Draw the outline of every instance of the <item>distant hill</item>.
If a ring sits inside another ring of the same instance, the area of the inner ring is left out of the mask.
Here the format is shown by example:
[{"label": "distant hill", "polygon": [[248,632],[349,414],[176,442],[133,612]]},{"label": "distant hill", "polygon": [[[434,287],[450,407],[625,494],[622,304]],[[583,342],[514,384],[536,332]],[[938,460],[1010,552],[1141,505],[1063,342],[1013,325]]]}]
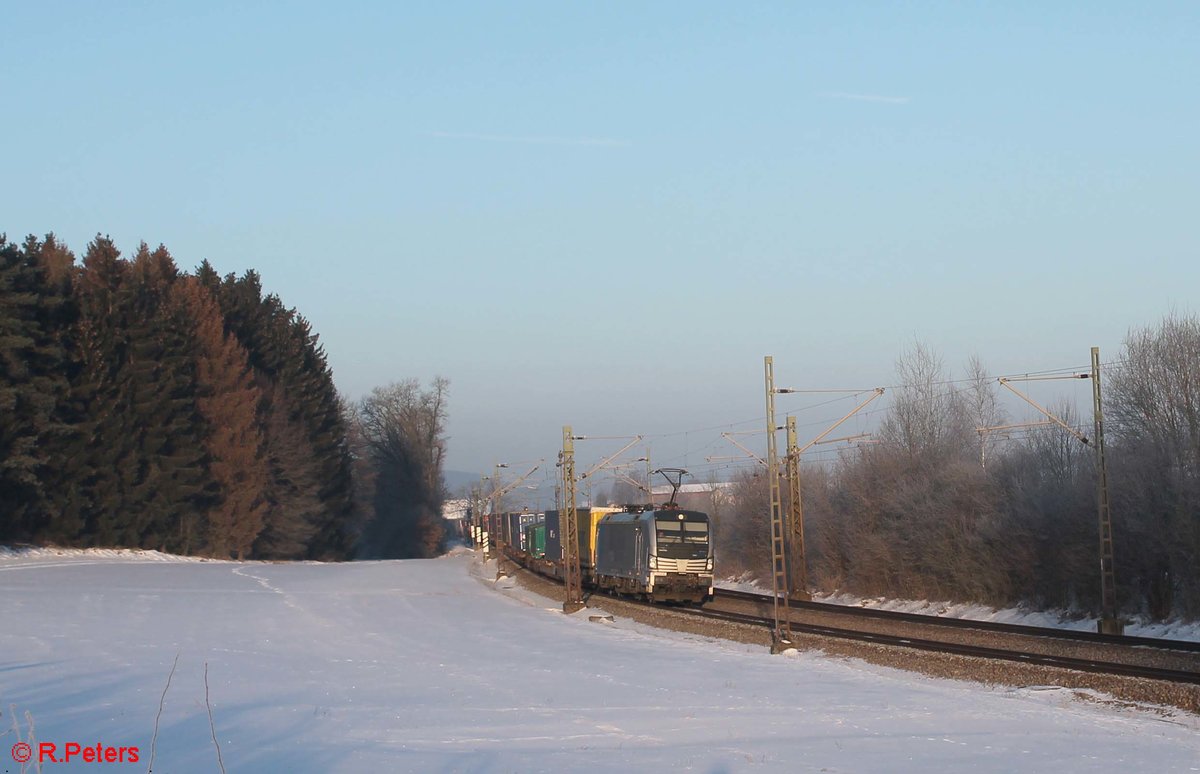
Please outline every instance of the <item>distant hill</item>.
[{"label": "distant hill", "polygon": [[478,483],[482,475],[478,473],[451,470],[443,471],[443,477],[446,488],[451,495],[457,494],[462,487]]}]

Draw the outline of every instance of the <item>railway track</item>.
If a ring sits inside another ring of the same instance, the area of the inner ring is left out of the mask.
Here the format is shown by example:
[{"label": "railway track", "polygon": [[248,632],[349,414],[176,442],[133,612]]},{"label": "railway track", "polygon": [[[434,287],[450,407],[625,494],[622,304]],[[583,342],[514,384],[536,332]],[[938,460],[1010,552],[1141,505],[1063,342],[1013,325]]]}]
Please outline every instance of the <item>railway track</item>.
[{"label": "railway track", "polygon": [[[926,616],[810,602],[789,602],[792,631],[900,646],[917,649],[1094,672],[1200,685],[1200,647],[1197,643],[1137,637],[1120,637],[1067,630]],[[773,627],[773,603],[771,595],[719,590],[707,613],[747,614]]]},{"label": "railway track", "polygon": [[[809,602],[790,602],[792,633],[962,656],[1196,686],[1200,686],[1200,643],[1137,637],[1119,637],[1082,632],[928,616]],[[620,602],[697,617],[769,629],[774,627],[772,595],[717,589],[713,602],[703,608],[669,607],[623,597]],[[514,561],[519,570],[561,585],[560,581],[536,574]]]},{"label": "railway track", "polygon": [[[1200,671],[1167,668],[1024,651],[873,632],[810,624],[793,621],[790,629],[795,633],[852,640],[880,645],[911,648],[919,650],[1061,668],[1087,672],[1200,685]],[[774,626],[773,617],[711,609],[694,609],[687,612],[703,617],[770,628]]]},{"label": "railway track", "polygon": [[[813,611],[866,619],[911,623],[927,626],[937,626],[955,629],[965,629],[1081,642],[1126,647],[1144,647],[1173,652],[1200,654],[1200,642],[1108,634],[958,618],[950,618],[815,602],[791,600],[788,606],[795,611]],[[773,604],[771,595],[717,588],[716,599],[745,601],[769,605]]]}]

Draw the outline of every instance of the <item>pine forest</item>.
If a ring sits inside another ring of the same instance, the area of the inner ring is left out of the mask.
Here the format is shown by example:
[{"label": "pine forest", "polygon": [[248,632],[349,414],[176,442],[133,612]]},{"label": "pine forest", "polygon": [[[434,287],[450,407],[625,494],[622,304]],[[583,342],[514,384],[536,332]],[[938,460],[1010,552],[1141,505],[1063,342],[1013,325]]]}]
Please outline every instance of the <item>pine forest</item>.
[{"label": "pine forest", "polygon": [[15,244],[0,236],[0,463],[0,544],[138,547],[176,553],[240,559],[305,559],[396,558],[435,555],[443,544],[441,466],[447,382],[438,379],[428,390],[412,381],[390,385],[353,405],[338,396],[324,351],[305,316],[264,290],[256,271],[221,276],[205,261],[192,273],[181,271],[165,247],[140,246],[132,258],[124,258],[110,239],[97,235],[80,260],[52,235]]}]

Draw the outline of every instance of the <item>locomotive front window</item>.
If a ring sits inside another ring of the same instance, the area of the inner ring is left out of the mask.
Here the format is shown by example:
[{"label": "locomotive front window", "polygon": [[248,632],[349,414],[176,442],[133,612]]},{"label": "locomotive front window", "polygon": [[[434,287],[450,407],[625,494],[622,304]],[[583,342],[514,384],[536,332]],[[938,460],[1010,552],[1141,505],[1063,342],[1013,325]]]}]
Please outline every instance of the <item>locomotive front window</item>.
[{"label": "locomotive front window", "polygon": [[659,552],[664,556],[670,557],[677,553],[679,559],[708,556],[708,523],[700,521],[654,521],[658,540]]}]

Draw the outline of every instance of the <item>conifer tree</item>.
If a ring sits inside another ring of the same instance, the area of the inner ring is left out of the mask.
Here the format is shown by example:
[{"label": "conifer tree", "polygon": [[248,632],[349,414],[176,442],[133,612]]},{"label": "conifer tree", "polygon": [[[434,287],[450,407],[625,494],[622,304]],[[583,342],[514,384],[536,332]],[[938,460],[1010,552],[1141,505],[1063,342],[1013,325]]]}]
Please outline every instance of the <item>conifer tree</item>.
[{"label": "conifer tree", "polygon": [[205,261],[192,277],[181,275],[167,249],[140,246],[132,260],[124,260],[110,238],[97,234],[77,267],[71,252],[49,234],[43,242],[30,237],[21,250],[0,238],[0,410],[0,538],[151,547],[175,551],[278,558],[345,559],[356,538],[351,457],[344,414],[324,352],[308,321],[274,295],[264,295],[257,272],[222,277]]},{"label": "conifer tree", "polygon": [[269,501],[264,528],[254,546],[255,555],[260,558],[279,559],[298,559],[307,557],[309,545],[316,532],[314,525],[320,523],[322,507],[318,477],[319,467],[305,427],[297,412],[291,411],[289,399],[281,386],[275,385],[267,403],[266,422],[270,479],[268,487]]},{"label": "conifer tree", "polygon": [[27,255],[36,256],[37,261],[44,271],[47,283],[59,289],[69,288],[75,269],[75,254],[61,243],[53,233],[48,233],[43,241],[39,241],[32,236],[27,238],[25,248]]},{"label": "conifer tree", "polygon": [[265,454],[265,442],[258,415],[261,394],[253,379],[246,351],[232,334],[226,334],[220,309],[210,290],[199,277],[186,277],[174,286],[175,296],[194,324],[197,347],[196,375],[197,405],[209,428],[205,441],[209,470],[219,490],[215,502],[207,515],[207,547],[212,555],[223,557],[247,558],[264,525],[269,470]]},{"label": "conifer tree", "polygon": [[203,529],[198,517],[214,488],[203,466],[203,426],[195,406],[194,347],[190,323],[178,309],[165,302],[178,272],[164,247],[151,251],[143,244],[132,264],[123,261],[110,239],[97,236],[85,255],[80,287],[82,360],[81,389],[90,407],[86,454],[90,466],[88,538],[99,545],[134,545],[186,552],[200,545]]},{"label": "conifer tree", "polygon": [[24,259],[28,268],[27,274],[37,285],[38,346],[28,360],[36,393],[50,412],[42,417],[37,443],[38,454],[43,462],[37,476],[42,483],[43,499],[31,537],[36,540],[66,544],[78,539],[83,526],[84,499],[78,486],[79,472],[73,464],[80,437],[79,429],[85,410],[74,398],[73,382],[79,371],[75,332],[77,306],[73,295],[74,255],[50,233],[42,241],[30,235],[23,245]]},{"label": "conifer tree", "polygon": [[313,525],[315,532],[309,547],[309,558],[343,559],[348,556],[356,537],[351,522],[353,507],[351,461],[341,404],[324,351],[306,319],[291,309],[287,317],[289,338],[279,382],[287,389],[305,424],[317,465],[316,474],[321,505]]},{"label": "conifer tree", "polygon": [[[232,331],[247,352],[252,366],[269,383],[276,381],[281,359],[277,344],[271,338],[273,330],[270,321],[272,316],[283,313],[282,305],[276,296],[263,297],[260,277],[254,270],[248,270],[240,279],[229,273],[220,283],[220,290],[216,294],[226,320],[227,329]],[[202,282],[211,282],[211,277],[205,271],[200,277]]]},{"label": "conifer tree", "polygon": [[142,243],[133,262],[128,298],[133,310],[130,320],[130,347],[125,386],[137,443],[137,476],[133,479],[126,517],[130,537],[142,546],[191,553],[203,544],[206,528],[200,516],[215,494],[215,487],[204,466],[203,426],[196,404],[196,344],[191,324],[184,310],[169,302],[171,289],[179,274],[174,261],[163,246],[151,251]]},{"label": "conifer tree", "polygon": [[45,445],[54,432],[57,403],[66,396],[66,382],[62,367],[63,353],[48,324],[44,302],[45,276],[35,259],[0,235],[0,413],[5,419],[0,425],[0,538],[29,540],[44,527],[50,511],[46,480],[49,467]]},{"label": "conifer tree", "polygon": [[75,396],[88,410],[81,427],[82,433],[76,455],[79,484],[85,499],[85,535],[87,543],[99,545],[118,545],[129,538],[120,531],[119,515],[124,512],[128,496],[122,472],[136,467],[133,441],[134,431],[124,402],[121,381],[129,347],[127,312],[121,298],[127,266],[111,239],[97,235],[84,254],[77,290],[80,313],[78,328],[80,375],[74,387]]},{"label": "conifer tree", "polygon": [[[246,349],[259,386],[265,396],[266,439],[272,474],[272,504],[263,538],[255,549],[291,555],[299,541],[305,546],[303,555],[311,558],[346,559],[357,536],[352,523],[353,510],[351,462],[339,400],[325,355],[308,322],[274,294],[264,296],[258,274],[248,270],[242,277],[226,276],[219,284],[217,294],[229,329]],[[295,514],[281,514],[277,503],[285,500],[295,503],[305,515],[302,523]],[[216,285],[216,272],[204,264],[197,273],[203,283]]]}]

